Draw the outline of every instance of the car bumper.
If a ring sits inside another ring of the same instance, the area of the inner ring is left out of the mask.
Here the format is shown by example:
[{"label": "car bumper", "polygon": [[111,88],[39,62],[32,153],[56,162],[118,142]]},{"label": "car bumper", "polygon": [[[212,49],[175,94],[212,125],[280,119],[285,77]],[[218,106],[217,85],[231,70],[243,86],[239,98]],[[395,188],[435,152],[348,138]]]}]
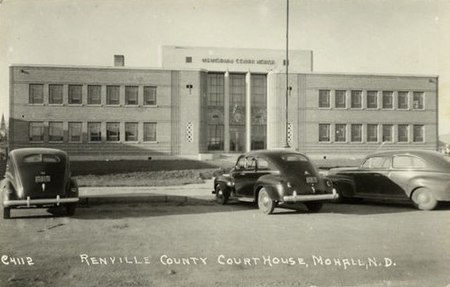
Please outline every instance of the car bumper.
[{"label": "car bumper", "polygon": [[333,188],[333,192],[330,194],[319,194],[303,195],[299,195],[283,196],[283,201],[286,202],[301,202],[312,201],[333,200],[338,199],[339,196],[336,190],[336,189]]},{"label": "car bumper", "polygon": [[55,198],[35,199],[30,199],[30,197],[26,197],[28,198],[24,200],[6,200],[2,203],[4,207],[19,206],[26,206],[28,207],[38,205],[57,205],[69,203],[75,203],[79,202],[79,198],[78,197],[72,198],[60,198],[60,196],[56,196]]}]

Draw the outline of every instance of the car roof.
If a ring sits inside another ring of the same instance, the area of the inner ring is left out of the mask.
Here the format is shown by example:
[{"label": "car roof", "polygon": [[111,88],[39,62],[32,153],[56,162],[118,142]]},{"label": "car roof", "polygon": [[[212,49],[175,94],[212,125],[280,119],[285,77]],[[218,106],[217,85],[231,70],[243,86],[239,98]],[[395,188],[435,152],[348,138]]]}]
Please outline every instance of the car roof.
[{"label": "car roof", "polygon": [[429,157],[442,156],[442,154],[437,152],[438,151],[424,150],[420,150],[408,149],[406,150],[397,150],[381,151],[370,154],[366,157],[380,156],[384,156],[403,155],[414,155],[424,157]]},{"label": "car roof", "polygon": [[264,150],[252,151],[244,154],[242,155],[249,156],[265,156],[265,157],[273,159],[278,158],[282,155],[291,154],[299,154],[306,157],[306,155],[300,153],[295,151],[283,149],[284,150],[279,149],[281,150]]}]

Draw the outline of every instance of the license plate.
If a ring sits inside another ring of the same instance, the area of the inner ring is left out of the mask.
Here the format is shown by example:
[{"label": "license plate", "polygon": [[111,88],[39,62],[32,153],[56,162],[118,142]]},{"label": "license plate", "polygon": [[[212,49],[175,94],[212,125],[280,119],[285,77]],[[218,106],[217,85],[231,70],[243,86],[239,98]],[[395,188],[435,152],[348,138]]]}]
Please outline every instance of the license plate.
[{"label": "license plate", "polygon": [[45,175],[47,176],[35,176],[35,183],[46,183],[51,182],[51,176],[49,175]]},{"label": "license plate", "polygon": [[317,183],[318,181],[316,177],[306,177],[306,183]]}]

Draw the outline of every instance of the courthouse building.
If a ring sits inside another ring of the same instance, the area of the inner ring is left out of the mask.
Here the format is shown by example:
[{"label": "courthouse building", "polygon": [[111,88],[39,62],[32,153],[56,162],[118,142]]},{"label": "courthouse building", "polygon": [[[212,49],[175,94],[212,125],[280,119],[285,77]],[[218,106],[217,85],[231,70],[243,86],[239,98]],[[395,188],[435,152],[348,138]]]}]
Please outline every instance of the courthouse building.
[{"label": "courthouse building", "polygon": [[293,50],[289,53],[288,123],[286,124],[286,103],[285,50],[207,48],[163,46],[161,50],[161,66],[157,68],[136,68],[126,67],[124,56],[115,56],[113,65],[109,67],[29,65],[11,65],[10,70],[10,110],[9,149],[38,146],[53,147],[65,150],[75,159],[140,159],[177,156],[211,158],[217,155],[284,147],[287,139],[291,148],[307,154],[313,158],[337,158],[360,157],[377,150],[411,148],[436,150],[438,143],[438,77],[427,75],[386,75],[331,73],[317,73],[313,71],[313,51]]}]

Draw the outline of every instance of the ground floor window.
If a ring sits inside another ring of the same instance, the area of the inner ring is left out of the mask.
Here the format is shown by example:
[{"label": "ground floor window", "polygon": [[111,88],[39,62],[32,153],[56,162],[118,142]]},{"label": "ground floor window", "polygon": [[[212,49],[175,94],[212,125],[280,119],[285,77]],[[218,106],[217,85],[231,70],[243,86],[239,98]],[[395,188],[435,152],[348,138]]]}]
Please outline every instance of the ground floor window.
[{"label": "ground floor window", "polygon": [[208,125],[207,145],[207,149],[211,151],[220,150],[224,150],[224,125],[220,125],[216,124],[218,125]]},{"label": "ground floor window", "polygon": [[101,142],[101,123],[97,122],[92,122],[88,123],[88,131],[89,141],[92,142]]},{"label": "ground floor window", "polygon": [[351,127],[351,141],[354,142],[361,142],[362,140],[362,124],[352,124]]},{"label": "ground floor window", "polygon": [[32,142],[40,142],[44,141],[44,123],[42,122],[30,122],[29,125],[29,141]]},{"label": "ground floor window", "polygon": [[378,125],[376,124],[368,124],[367,127],[367,142],[378,142]]},{"label": "ground floor window", "polygon": [[62,142],[63,140],[63,123],[61,122],[50,122],[49,125],[49,141],[58,142]]},{"label": "ground floor window", "polygon": [[392,142],[393,140],[393,135],[392,137],[393,131],[393,125],[389,124],[385,125],[383,125],[382,134],[383,142]]},{"label": "ground floor window", "polygon": [[265,149],[266,147],[266,125],[252,125],[251,128],[251,150],[256,150]]},{"label": "ground floor window", "polygon": [[120,125],[118,122],[114,122],[112,123],[107,123],[106,126],[106,140],[109,142],[118,142],[120,139]]},{"label": "ground floor window", "polygon": [[156,130],[157,124],[153,122],[150,123],[144,123],[144,141],[151,142],[155,142],[157,138],[157,128]]},{"label": "ground floor window", "polygon": [[319,142],[329,142],[331,141],[330,136],[330,124],[319,124]]},{"label": "ground floor window", "polygon": [[68,128],[69,142],[81,142],[82,127],[82,123],[80,122],[69,122],[68,124]]},{"label": "ground floor window", "polygon": [[402,125],[398,125],[398,142],[408,142],[409,138],[408,129],[408,125],[404,124]]},{"label": "ground floor window", "polygon": [[335,127],[335,142],[346,142],[346,124],[336,124]]},{"label": "ground floor window", "polygon": [[138,123],[125,123],[125,141],[138,141]]},{"label": "ground floor window", "polygon": [[416,142],[424,142],[424,126],[422,125],[414,125],[413,128],[413,141]]}]

